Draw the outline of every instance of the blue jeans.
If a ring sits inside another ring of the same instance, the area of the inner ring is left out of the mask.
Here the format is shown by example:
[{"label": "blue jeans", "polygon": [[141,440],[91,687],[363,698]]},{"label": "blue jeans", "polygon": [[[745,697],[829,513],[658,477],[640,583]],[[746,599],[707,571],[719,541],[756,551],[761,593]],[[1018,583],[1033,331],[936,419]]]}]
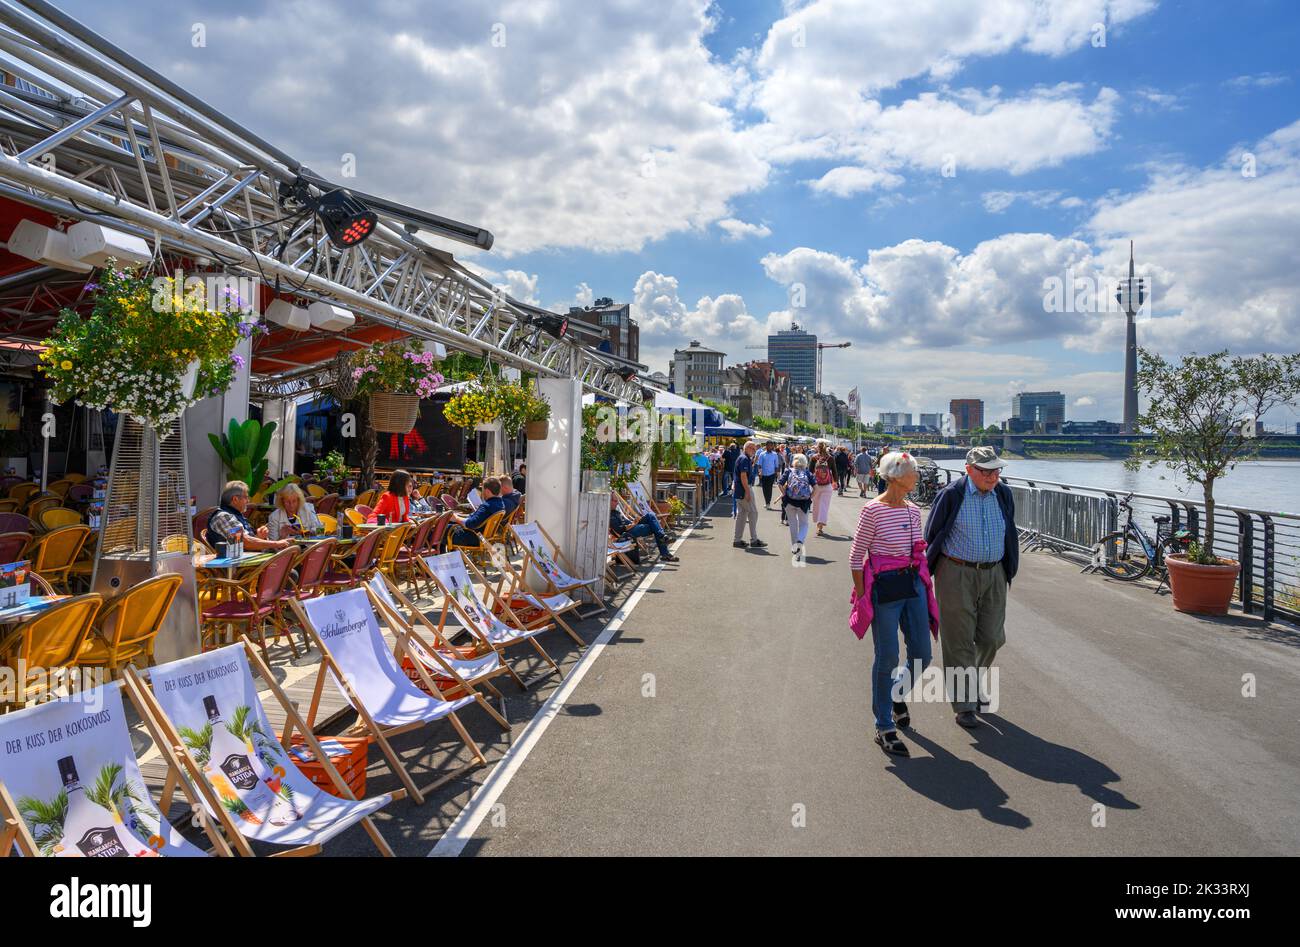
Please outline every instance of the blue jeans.
[{"label": "blue jeans", "polygon": [[[883,604],[876,602],[876,589],[872,592],[874,610],[872,632],[875,654],[872,672],[872,706],[877,730],[884,731],[895,729],[892,717],[893,693],[904,697],[913,689],[913,662],[920,661],[922,671],[930,665],[932,656],[927,595],[924,584],[918,575],[914,580],[916,593],[913,597]],[[907,663],[899,667],[899,631],[901,627],[906,645]]]},{"label": "blue jeans", "polygon": [[732,489],[734,473],[731,471],[724,471],[723,476],[723,493],[725,494],[730,493]]},{"label": "blue jeans", "polygon": [[661,524],[655,516],[647,514],[625,532],[625,536],[635,538],[645,537],[653,535],[660,555],[667,555],[669,551]]}]

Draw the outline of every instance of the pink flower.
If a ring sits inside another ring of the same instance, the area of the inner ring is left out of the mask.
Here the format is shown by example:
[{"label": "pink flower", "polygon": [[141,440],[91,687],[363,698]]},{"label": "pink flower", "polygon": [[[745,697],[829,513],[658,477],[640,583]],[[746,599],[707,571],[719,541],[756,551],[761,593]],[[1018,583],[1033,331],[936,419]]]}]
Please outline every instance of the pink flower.
[{"label": "pink flower", "polygon": [[358,368],[353,370],[352,376],[354,380],[359,380],[362,376],[364,372],[362,368]]}]

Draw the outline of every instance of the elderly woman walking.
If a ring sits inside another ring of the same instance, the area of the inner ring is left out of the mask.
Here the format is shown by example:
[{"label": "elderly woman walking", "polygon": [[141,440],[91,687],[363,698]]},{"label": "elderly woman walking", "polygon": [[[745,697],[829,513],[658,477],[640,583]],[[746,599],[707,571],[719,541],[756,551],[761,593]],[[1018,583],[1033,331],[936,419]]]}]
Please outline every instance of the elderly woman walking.
[{"label": "elderly woman walking", "polygon": [[[932,658],[931,636],[938,637],[938,608],[927,563],[919,508],[906,498],[918,480],[918,465],[908,453],[890,452],[881,459],[878,470],[886,485],[885,491],[862,508],[850,555],[853,588],[850,628],[861,639],[870,627],[875,651],[872,675],[872,705],[876,732],[875,741],[886,753],[909,756],[907,745],[899,737],[897,728],[911,725],[906,697]],[[901,628],[906,646],[907,663],[899,667],[899,632]]]},{"label": "elderly woman walking", "polygon": [[817,445],[817,451],[810,463],[814,485],[812,500],[812,518],[816,525],[818,537],[825,535],[824,529],[828,521],[831,499],[836,487],[833,461],[823,441]]},{"label": "elderly woman walking", "polygon": [[802,555],[809,525],[809,510],[812,502],[813,484],[806,457],[801,454],[794,454],[791,465],[781,473],[777,483],[781,490],[782,515],[788,523],[791,541],[791,553],[797,556]]}]

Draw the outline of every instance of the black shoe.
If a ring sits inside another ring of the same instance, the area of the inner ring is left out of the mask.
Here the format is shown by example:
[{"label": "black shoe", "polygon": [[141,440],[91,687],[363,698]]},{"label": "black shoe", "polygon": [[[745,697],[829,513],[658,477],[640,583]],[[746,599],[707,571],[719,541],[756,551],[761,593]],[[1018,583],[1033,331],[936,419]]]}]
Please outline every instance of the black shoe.
[{"label": "black shoe", "polygon": [[955,718],[955,722],[959,725],[967,729],[972,729],[978,727],[980,723],[974,712],[968,710],[956,713]]},{"label": "black shoe", "polygon": [[875,736],[875,741],[886,753],[906,757],[911,756],[907,746],[898,736],[897,731],[888,731],[882,732],[878,731]]},{"label": "black shoe", "polygon": [[678,562],[680,558],[670,553],[662,553],[659,558],[661,562]]},{"label": "black shoe", "polygon": [[905,728],[910,726],[910,712],[908,706],[905,702],[893,702],[893,720],[896,726]]},{"label": "black shoe", "polygon": [[749,543],[751,548],[759,548],[766,547],[768,544],[760,539],[755,539]]},{"label": "black shoe", "polygon": [[748,548],[749,544],[742,540],[733,542],[733,547],[738,548]]}]

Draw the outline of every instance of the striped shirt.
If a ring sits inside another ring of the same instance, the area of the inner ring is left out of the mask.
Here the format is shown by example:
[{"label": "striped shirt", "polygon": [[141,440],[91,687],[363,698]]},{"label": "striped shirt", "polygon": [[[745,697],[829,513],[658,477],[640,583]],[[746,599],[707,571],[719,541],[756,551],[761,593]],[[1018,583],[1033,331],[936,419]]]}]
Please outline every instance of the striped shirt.
[{"label": "striped shirt", "polygon": [[946,555],[969,562],[984,563],[1002,561],[1005,552],[1006,521],[993,489],[984,494],[975,486],[974,481],[968,478],[966,492],[956,518],[944,544],[943,551]]},{"label": "striped shirt", "polygon": [[850,566],[852,570],[861,570],[868,555],[879,556],[899,556],[910,557],[914,542],[922,536],[920,510],[917,506],[909,501],[904,507],[893,507],[878,501],[873,501],[864,506],[860,513],[858,524],[850,554]]}]

